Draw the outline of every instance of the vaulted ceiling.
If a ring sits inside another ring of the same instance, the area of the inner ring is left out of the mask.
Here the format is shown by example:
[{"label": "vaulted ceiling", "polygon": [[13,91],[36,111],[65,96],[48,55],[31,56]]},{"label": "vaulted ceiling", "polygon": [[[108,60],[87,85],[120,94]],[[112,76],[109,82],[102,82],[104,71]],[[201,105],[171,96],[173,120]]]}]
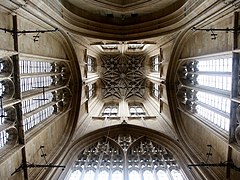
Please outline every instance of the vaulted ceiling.
[{"label": "vaulted ceiling", "polygon": [[86,12],[87,12],[92,15],[114,17],[121,18],[123,22],[126,19],[135,17],[140,16],[142,17],[153,13],[157,13],[161,12],[165,10],[169,10],[172,6],[176,6],[176,8],[179,8],[184,1],[178,0],[170,0],[172,1],[166,0],[63,0],[63,2],[67,4],[71,4]]},{"label": "vaulted ceiling", "polygon": [[124,0],[120,1],[114,0],[109,1],[105,0],[88,0],[90,1],[82,0],[59,0],[68,11],[62,10],[62,17],[72,25],[83,28],[80,31],[74,28],[66,27],[75,34],[80,34],[86,37],[97,38],[106,40],[129,41],[139,40],[146,41],[150,38],[155,38],[164,35],[176,32],[188,23],[190,19],[195,17],[197,15],[192,11],[202,3],[198,1],[182,0],[131,0]]}]

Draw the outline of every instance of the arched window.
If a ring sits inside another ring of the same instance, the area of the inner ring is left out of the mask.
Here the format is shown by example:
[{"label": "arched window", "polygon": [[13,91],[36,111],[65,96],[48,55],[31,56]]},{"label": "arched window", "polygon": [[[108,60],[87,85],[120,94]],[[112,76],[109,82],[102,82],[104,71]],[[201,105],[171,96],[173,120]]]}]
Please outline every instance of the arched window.
[{"label": "arched window", "polygon": [[218,56],[198,57],[185,60],[181,60],[181,62],[178,71],[178,76],[180,84],[179,89],[177,93],[178,97],[181,107],[189,112],[194,114],[200,119],[206,122],[211,126],[216,127],[220,130],[229,131],[230,117],[230,106],[231,102],[230,98],[231,84],[232,58],[230,54]]},{"label": "arched window", "polygon": [[[23,121],[24,127],[24,131],[27,132],[40,123],[49,118],[54,114],[56,114],[61,111],[63,111],[68,103],[67,97],[63,96],[69,96],[69,90],[64,90],[69,78],[69,72],[68,67],[66,63],[59,60],[55,62],[51,60],[44,58],[40,58],[43,60],[38,60],[32,57],[28,58],[22,57],[19,62],[20,68],[20,77],[21,75],[20,83],[21,91],[23,92],[22,103]],[[53,90],[58,87],[57,91]],[[33,94],[29,97],[29,94]]]},{"label": "arched window", "polygon": [[107,105],[105,106],[103,111],[102,114],[103,117],[116,117],[118,114],[118,106],[114,104],[112,105]]},{"label": "arched window", "polygon": [[88,56],[87,59],[87,72],[94,72],[95,70],[95,58],[91,57],[93,56]]},{"label": "arched window", "polygon": [[152,65],[151,65],[153,73],[154,72],[159,72],[159,64],[160,66],[159,56],[158,55],[151,58],[151,60]]},{"label": "arched window", "polygon": [[159,89],[160,89],[158,84],[152,83],[152,96],[156,98],[157,100],[159,97],[159,93],[160,95]]},{"label": "arched window", "polygon": [[96,84],[89,84],[88,87],[88,97],[89,99],[93,97],[95,94],[95,88],[96,90],[95,85]]},{"label": "arched window", "polygon": [[140,104],[130,104],[129,107],[130,116],[135,117],[141,116],[145,116],[146,114],[146,113],[142,105]]},{"label": "arched window", "polygon": [[[173,176],[176,180],[177,177],[182,178],[178,180],[186,180],[186,178],[182,176],[182,172],[176,161],[171,153],[165,148],[161,146],[154,143],[145,137],[137,137],[127,134],[121,135],[111,137],[111,141],[109,141],[109,137],[107,138],[103,138],[97,142],[87,147],[78,155],[77,159],[74,164],[72,174],[76,171],[80,171],[82,175],[78,180],[89,180],[94,177],[99,180],[126,180],[124,179],[133,180],[172,180]],[[178,172],[181,172],[179,176]]]},{"label": "arched window", "polygon": [[[17,130],[15,124],[19,121],[23,123],[24,131],[27,132],[41,122],[53,116],[51,115],[57,114],[67,109],[70,101],[70,90],[67,88],[70,76],[70,72],[66,60],[60,59],[43,57],[24,54],[19,55],[19,61],[13,61],[20,63],[14,65],[19,65],[19,72],[13,68],[13,63],[10,57],[6,57],[0,58],[0,78],[1,76],[0,86],[0,148],[8,147],[13,145],[17,142],[18,136]],[[22,111],[23,116],[17,119],[17,111]],[[17,102],[13,101],[16,97]],[[20,74],[20,83],[18,78]]]}]

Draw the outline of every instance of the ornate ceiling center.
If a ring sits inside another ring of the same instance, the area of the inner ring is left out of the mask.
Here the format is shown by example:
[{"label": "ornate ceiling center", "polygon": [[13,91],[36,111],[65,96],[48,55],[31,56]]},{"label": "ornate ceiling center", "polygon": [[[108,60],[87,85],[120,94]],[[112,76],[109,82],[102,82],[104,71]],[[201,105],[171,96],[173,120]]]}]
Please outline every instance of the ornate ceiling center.
[{"label": "ornate ceiling center", "polygon": [[145,79],[143,71],[144,71],[144,61],[145,57],[140,55],[136,56],[130,55],[126,55],[122,54],[114,56],[110,55],[104,55],[101,57],[102,63],[102,68],[103,68],[101,77],[103,85],[102,90],[103,88],[103,98],[114,97],[118,98],[119,99],[126,99],[134,96],[137,97],[142,98],[144,97],[145,89]]}]

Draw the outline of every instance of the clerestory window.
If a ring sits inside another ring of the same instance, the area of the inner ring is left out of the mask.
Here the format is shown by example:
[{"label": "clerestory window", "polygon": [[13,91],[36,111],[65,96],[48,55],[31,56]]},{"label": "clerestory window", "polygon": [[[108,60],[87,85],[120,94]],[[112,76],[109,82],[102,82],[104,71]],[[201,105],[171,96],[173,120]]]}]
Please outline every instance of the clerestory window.
[{"label": "clerestory window", "polygon": [[88,87],[88,97],[89,99],[95,96],[95,88],[96,90],[95,84],[89,84]]},{"label": "clerestory window", "polygon": [[94,58],[91,56],[87,56],[87,72],[94,72],[95,70],[95,58]]},{"label": "clerestory window", "polygon": [[142,105],[143,104],[130,104],[129,107],[130,116],[135,117],[141,116],[145,116],[146,114],[145,110]]},{"label": "clerestory window", "polygon": [[114,104],[112,105],[107,105],[105,106],[103,111],[102,114],[103,117],[116,117],[118,114],[118,106]]},{"label": "clerestory window", "polygon": [[229,131],[230,117],[230,113],[231,99],[230,101],[231,84],[232,76],[231,78],[232,66],[232,58],[230,54],[222,56],[217,56],[202,58],[201,57],[192,59],[182,60],[181,64],[178,71],[178,77],[181,84],[178,91],[178,98],[181,105],[184,109],[194,114],[201,119],[213,126],[217,127],[222,130]]},{"label": "clerestory window", "polygon": [[151,58],[151,63],[152,71],[155,72],[159,72],[160,61],[159,60],[159,56],[158,55]]},{"label": "clerestory window", "polygon": [[[19,61],[20,69],[20,82],[21,92],[23,92],[22,105],[23,119],[24,131],[28,132],[36,126],[47,119],[60,112],[64,110],[68,103],[69,90],[63,86],[67,84],[69,77],[69,72],[67,64],[58,60],[57,62],[46,59],[42,61],[34,59],[26,60],[24,58]],[[28,94],[35,94],[30,96],[30,99]]]},{"label": "clerestory window", "polygon": [[152,96],[157,99],[159,98],[159,93],[160,95],[159,89],[159,85],[154,83],[152,83]]}]

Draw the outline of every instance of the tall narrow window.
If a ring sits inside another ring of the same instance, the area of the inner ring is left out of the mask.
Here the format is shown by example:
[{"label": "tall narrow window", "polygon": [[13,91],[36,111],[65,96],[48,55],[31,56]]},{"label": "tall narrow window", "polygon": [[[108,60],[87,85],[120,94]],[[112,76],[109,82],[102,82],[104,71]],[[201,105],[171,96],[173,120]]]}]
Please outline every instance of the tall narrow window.
[{"label": "tall narrow window", "polygon": [[0,134],[0,148],[1,148],[5,145],[6,145],[8,137],[9,137],[9,134],[4,130],[5,131],[1,131]]},{"label": "tall narrow window", "polygon": [[183,86],[179,86],[178,94],[179,100],[185,109],[192,113],[196,114],[200,118],[212,125],[217,127],[225,131],[229,131],[230,117],[230,100],[231,82],[232,60],[231,55],[226,55],[222,57],[202,58],[197,58],[193,60],[187,60],[182,62],[180,68],[179,66],[178,75],[179,79]]},{"label": "tall narrow window", "polygon": [[95,95],[95,84],[89,84],[88,87],[88,96],[89,100],[91,98]]},{"label": "tall narrow window", "polygon": [[152,83],[152,96],[156,98],[157,100],[159,97],[159,85],[154,83]]},{"label": "tall narrow window", "polygon": [[87,71],[90,72],[94,72],[95,70],[95,58],[91,57],[93,56],[88,56],[87,59]]},{"label": "tall narrow window", "polygon": [[159,60],[159,56],[155,56],[151,58],[152,67],[152,71],[155,72],[159,72],[159,64],[160,64]]}]

